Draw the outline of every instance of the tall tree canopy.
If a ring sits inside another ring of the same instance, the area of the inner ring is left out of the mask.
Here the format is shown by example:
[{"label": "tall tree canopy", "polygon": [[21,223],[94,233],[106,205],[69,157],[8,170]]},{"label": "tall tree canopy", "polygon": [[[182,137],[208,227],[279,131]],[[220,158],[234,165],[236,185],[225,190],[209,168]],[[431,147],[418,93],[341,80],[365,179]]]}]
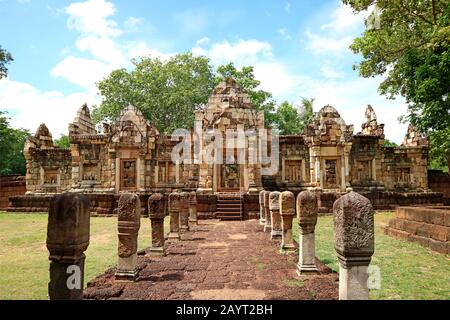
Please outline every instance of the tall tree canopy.
[{"label": "tall tree canopy", "polygon": [[279,130],[282,135],[300,134],[313,117],[313,105],[314,99],[302,98],[301,101],[301,105],[297,107],[290,103],[285,100],[277,109],[275,116],[275,125]]},{"label": "tall tree canopy", "polygon": [[226,78],[233,78],[240,84],[249,95],[253,106],[259,111],[264,111],[265,119],[265,125],[270,126],[274,125],[276,121],[275,108],[275,103],[270,92],[265,91],[258,88],[261,82],[259,80],[255,79],[253,66],[245,66],[238,70],[233,63],[228,63],[228,64],[217,67],[217,75],[215,79],[215,85],[217,85]]},{"label": "tall tree canopy", "polygon": [[10,128],[9,119],[6,115],[6,112],[0,111],[0,175],[17,174],[26,174],[26,163],[23,154],[24,145],[26,138],[30,136],[29,130]]},{"label": "tall tree canopy", "polygon": [[[431,142],[430,156],[442,159],[446,158],[446,153],[450,146],[450,101],[449,97],[450,85],[450,0],[343,0],[343,3],[348,4],[357,12],[366,10],[374,4],[376,9],[366,23],[366,29],[363,35],[355,39],[351,47],[354,52],[362,55],[363,59],[356,67],[362,77],[372,77],[378,75],[384,75],[385,79],[379,87],[381,93],[392,98],[398,94],[404,96],[408,104],[408,112],[402,120],[413,123],[421,132],[429,135]],[[442,165],[444,161],[436,161]]]},{"label": "tall tree canopy", "polygon": [[1,79],[7,76],[8,68],[7,70],[6,65],[12,61],[13,61],[12,55],[7,51],[4,48],[3,50],[0,44],[0,79]]},{"label": "tall tree canopy", "polygon": [[59,139],[54,139],[54,145],[60,148],[70,148],[70,141],[69,136],[62,134],[61,135]]},{"label": "tall tree canopy", "polygon": [[194,125],[194,111],[206,104],[211,93],[215,86],[228,77],[234,78],[246,91],[250,96],[253,106],[259,111],[264,111],[266,125],[273,125],[275,120],[275,103],[271,93],[258,89],[260,82],[254,76],[253,67],[249,66],[242,67],[239,71],[232,63],[218,67],[216,71],[211,67],[209,59],[205,57],[194,57],[190,52],[177,55],[166,61],[162,61],[158,58],[143,57],[133,61],[134,69],[130,71],[123,69],[116,70],[104,79],[98,83],[98,88],[103,98],[100,106],[95,106],[92,114],[95,122],[105,120],[114,121],[122,109],[131,104],[139,108],[147,119],[151,119],[161,132],[169,133],[178,128],[188,128]]},{"label": "tall tree canopy", "polygon": [[122,109],[131,104],[139,108],[147,119],[151,120],[161,132],[169,133],[178,128],[191,127],[194,121],[194,110],[206,102],[213,88],[214,82],[214,74],[207,58],[203,57],[195,57],[190,53],[176,55],[165,62],[157,58],[143,57],[139,59],[133,60],[134,68],[131,72],[124,69],[115,70],[107,77],[98,83],[98,87],[103,99],[100,106],[94,107],[93,114],[94,121],[98,122],[105,119],[115,120]]}]

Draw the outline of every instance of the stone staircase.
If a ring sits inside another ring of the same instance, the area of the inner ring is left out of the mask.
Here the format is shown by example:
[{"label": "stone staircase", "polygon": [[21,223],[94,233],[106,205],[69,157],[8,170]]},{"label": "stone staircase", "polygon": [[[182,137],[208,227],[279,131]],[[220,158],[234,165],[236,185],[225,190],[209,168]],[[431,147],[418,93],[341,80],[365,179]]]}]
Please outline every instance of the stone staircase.
[{"label": "stone staircase", "polygon": [[216,217],[221,220],[242,220],[243,215],[242,212],[242,203],[241,194],[238,192],[221,192],[217,194],[217,208]]}]

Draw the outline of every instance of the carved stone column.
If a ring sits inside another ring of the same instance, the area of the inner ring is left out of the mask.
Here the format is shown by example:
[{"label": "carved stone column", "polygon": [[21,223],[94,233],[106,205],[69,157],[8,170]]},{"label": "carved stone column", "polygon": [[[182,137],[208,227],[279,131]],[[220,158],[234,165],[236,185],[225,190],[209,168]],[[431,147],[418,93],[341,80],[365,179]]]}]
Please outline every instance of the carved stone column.
[{"label": "carved stone column", "polygon": [[280,211],[282,226],[282,241],[280,247],[280,251],[290,253],[295,252],[297,247],[294,241],[292,231],[292,226],[293,218],[295,214],[295,197],[293,193],[289,191],[285,191],[280,194]]},{"label": "carved stone column", "polygon": [[180,194],[175,192],[169,195],[168,203],[169,207],[170,223],[170,231],[168,235],[168,240],[171,241],[176,241],[180,240],[179,229],[179,224],[180,202]]},{"label": "carved stone column", "polygon": [[193,191],[190,193],[189,204],[189,223],[193,224],[198,225],[197,208],[197,195],[195,191]]},{"label": "carved stone column", "polygon": [[115,279],[119,281],[132,281],[136,280],[138,274],[137,261],[138,235],[140,227],[140,220],[141,206],[139,197],[135,194],[122,194],[119,199],[118,208],[118,236],[119,240],[118,251],[118,265],[115,275]]},{"label": "carved stone column", "polygon": [[148,200],[148,207],[150,222],[151,220],[152,240],[151,247],[147,251],[147,255],[165,255],[164,240],[164,219],[166,215],[167,206],[166,203],[166,198],[160,193],[155,193],[150,196]]},{"label": "carved stone column", "polygon": [[89,247],[90,227],[90,201],[85,195],[74,193],[65,193],[53,197],[50,203],[48,218],[47,235],[46,245],[49,251],[50,269],[50,281],[48,285],[48,292],[51,300],[80,300],[83,298],[84,276],[84,264],[85,258],[84,251]]},{"label": "carved stone column", "polygon": [[299,229],[299,261],[297,267],[298,276],[305,273],[317,273],[317,268],[315,264],[315,225],[316,227],[318,213],[317,198],[314,192],[310,191],[303,191],[298,195],[296,204]]},{"label": "carved stone column", "polygon": [[180,232],[182,233],[186,232],[190,230],[189,225],[189,210],[190,202],[189,197],[190,199],[190,194],[186,192],[182,192],[180,195],[180,203],[179,220]]},{"label": "carved stone column", "polygon": [[265,216],[264,203],[264,194],[265,190],[261,190],[263,191],[260,191],[259,196],[260,216],[260,220],[259,218],[260,225],[265,225],[265,220],[266,220]]},{"label": "carved stone column", "polygon": [[336,200],[333,206],[334,222],[334,244],[340,266],[339,275],[339,300],[367,300],[369,296],[369,292],[367,284],[368,276],[367,270],[374,252],[374,212],[370,200],[359,194],[352,191]]},{"label": "carved stone column", "polygon": [[269,196],[270,192],[268,191],[264,191],[263,196],[263,202],[265,221],[264,228],[264,232],[272,231],[271,230],[271,218],[269,206]]},{"label": "carved stone column", "polygon": [[279,202],[280,192],[276,191],[272,192],[270,192],[269,197],[269,208],[271,216],[271,239],[281,239],[282,237],[281,220],[280,211],[280,207]]}]

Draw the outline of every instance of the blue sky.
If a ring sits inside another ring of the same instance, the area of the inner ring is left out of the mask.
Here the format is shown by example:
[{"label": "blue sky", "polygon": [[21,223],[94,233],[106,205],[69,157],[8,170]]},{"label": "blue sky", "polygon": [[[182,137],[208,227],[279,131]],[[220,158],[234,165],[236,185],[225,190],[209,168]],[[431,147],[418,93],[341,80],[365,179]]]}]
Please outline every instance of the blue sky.
[{"label": "blue sky", "polygon": [[68,123],[73,120],[77,109],[86,101],[90,106],[100,101],[95,84],[112,70],[122,67],[131,68],[130,59],[142,55],[158,56],[165,59],[176,53],[190,51],[197,55],[207,55],[215,66],[232,61],[238,66],[254,65],[256,77],[262,81],[261,88],[271,92],[279,104],[284,100],[296,103],[303,97],[315,97],[315,111],[328,103],[337,108],[346,122],[355,125],[355,133],[360,131],[366,105],[371,104],[377,113],[380,122],[386,124],[385,130],[387,138],[401,143],[407,127],[398,123],[397,118],[407,110],[403,99],[387,100],[376,92],[381,78],[360,79],[352,67],[360,58],[347,49],[352,39],[363,32],[366,13],[354,14],[337,0],[261,1],[207,1],[167,0],[163,1],[135,0],[126,1],[110,0],[67,1],[55,0],[0,0],[0,45],[11,52],[15,60],[9,67],[9,77],[0,81],[0,110],[9,110],[13,126],[26,128],[34,132],[41,122],[45,122],[55,138],[67,131]]}]

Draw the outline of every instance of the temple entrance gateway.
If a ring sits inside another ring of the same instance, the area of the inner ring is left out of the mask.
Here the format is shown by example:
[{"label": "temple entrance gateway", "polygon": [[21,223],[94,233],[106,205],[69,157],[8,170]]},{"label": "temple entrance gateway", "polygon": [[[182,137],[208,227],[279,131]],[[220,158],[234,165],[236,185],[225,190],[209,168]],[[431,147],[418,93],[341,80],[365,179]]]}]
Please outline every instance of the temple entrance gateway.
[{"label": "temple entrance gateway", "polygon": [[339,184],[337,170],[337,160],[335,159],[325,159],[324,164],[325,162],[324,173],[324,184],[325,188],[330,189],[335,188],[339,188]]}]

